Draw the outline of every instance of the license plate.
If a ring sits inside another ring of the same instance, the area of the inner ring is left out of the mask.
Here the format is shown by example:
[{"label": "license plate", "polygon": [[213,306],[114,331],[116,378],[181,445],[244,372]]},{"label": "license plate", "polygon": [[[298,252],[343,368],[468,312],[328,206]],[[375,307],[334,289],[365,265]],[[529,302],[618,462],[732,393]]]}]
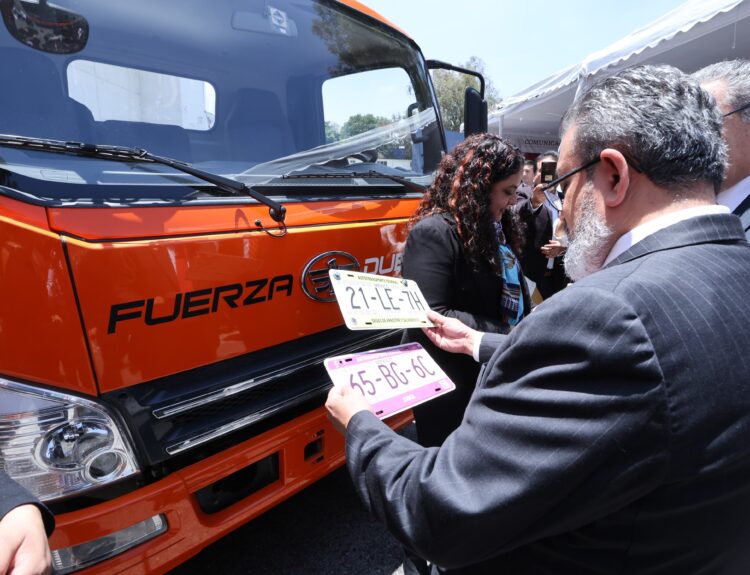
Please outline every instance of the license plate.
[{"label": "license plate", "polygon": [[455,385],[445,374],[419,343],[410,343],[392,347],[324,359],[324,364],[334,386],[349,385],[360,392],[372,404],[375,415],[381,419],[411,408],[455,389]]},{"label": "license plate", "polygon": [[426,327],[433,327],[433,323],[428,320],[426,313],[429,308],[416,282],[401,278],[356,272],[337,270],[330,270],[329,275],[340,310],[348,328],[352,330],[363,330]]}]

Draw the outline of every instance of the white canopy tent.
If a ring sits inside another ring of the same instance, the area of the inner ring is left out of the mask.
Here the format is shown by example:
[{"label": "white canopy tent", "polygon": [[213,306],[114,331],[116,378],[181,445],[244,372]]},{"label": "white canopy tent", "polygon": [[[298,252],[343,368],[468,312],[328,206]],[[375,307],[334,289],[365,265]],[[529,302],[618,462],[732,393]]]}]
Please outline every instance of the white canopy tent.
[{"label": "white canopy tent", "polygon": [[549,149],[556,149],[559,144],[559,129],[562,117],[578,92],[594,81],[630,66],[641,64],[670,64],[690,73],[708,64],[726,59],[743,58],[750,59],[750,0],[690,0],[650,24],[621,39],[603,50],[591,54],[580,63],[567,68],[515,95],[503,101],[498,109],[489,115],[489,131],[504,136],[527,153],[540,153]]}]

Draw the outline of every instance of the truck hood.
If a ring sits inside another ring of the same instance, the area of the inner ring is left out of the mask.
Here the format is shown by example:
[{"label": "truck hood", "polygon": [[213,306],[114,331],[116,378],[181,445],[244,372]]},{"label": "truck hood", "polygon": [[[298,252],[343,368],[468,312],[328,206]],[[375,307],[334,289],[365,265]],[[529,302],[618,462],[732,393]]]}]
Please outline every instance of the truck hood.
[{"label": "truck hood", "polygon": [[100,393],[108,392],[249,353],[336,327],[344,323],[325,281],[328,267],[350,267],[372,273],[399,274],[407,218],[415,211],[418,199],[384,199],[363,201],[303,202],[288,205],[287,230],[283,237],[263,206],[230,206],[114,208],[48,208],[50,228],[62,235]]}]

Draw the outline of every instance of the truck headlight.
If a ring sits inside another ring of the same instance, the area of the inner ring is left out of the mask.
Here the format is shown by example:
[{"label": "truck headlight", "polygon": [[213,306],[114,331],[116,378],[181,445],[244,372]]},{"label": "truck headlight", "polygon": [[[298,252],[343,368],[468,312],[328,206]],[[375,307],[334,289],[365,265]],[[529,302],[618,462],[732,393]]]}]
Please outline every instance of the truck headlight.
[{"label": "truck headlight", "polygon": [[64,497],[133,475],[140,471],[134,454],[126,435],[104,406],[90,400],[54,391],[37,388],[0,377],[0,469],[45,502]]}]

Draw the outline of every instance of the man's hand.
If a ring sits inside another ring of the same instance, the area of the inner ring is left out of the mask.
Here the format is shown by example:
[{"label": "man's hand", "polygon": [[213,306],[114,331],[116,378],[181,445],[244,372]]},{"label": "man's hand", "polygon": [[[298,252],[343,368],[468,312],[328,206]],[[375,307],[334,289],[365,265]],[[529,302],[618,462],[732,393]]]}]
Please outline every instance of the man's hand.
[{"label": "man's hand", "polygon": [[544,192],[544,185],[539,184],[534,187],[532,194],[531,202],[532,208],[536,209],[543,204],[546,200],[546,196]]},{"label": "man's hand", "polygon": [[427,314],[428,319],[434,323],[436,327],[430,328],[423,328],[423,331],[433,344],[445,351],[456,353],[463,353],[473,357],[474,344],[477,338],[481,337],[481,333],[468,327],[459,320],[454,318],[448,318],[436,312],[429,310]]},{"label": "man's hand", "polygon": [[340,433],[345,434],[346,429],[352,416],[360,411],[372,411],[372,407],[360,392],[347,385],[341,386],[334,386],[329,392],[325,406],[328,412],[328,417],[335,427]]},{"label": "man's hand", "polygon": [[558,257],[560,255],[564,252],[566,248],[557,240],[552,239],[546,244],[541,248],[541,252],[545,257],[552,258]]},{"label": "man's hand", "polygon": [[40,511],[34,504],[25,504],[17,507],[8,512],[0,521],[0,575],[45,575],[51,573],[51,556],[42,516]]}]

